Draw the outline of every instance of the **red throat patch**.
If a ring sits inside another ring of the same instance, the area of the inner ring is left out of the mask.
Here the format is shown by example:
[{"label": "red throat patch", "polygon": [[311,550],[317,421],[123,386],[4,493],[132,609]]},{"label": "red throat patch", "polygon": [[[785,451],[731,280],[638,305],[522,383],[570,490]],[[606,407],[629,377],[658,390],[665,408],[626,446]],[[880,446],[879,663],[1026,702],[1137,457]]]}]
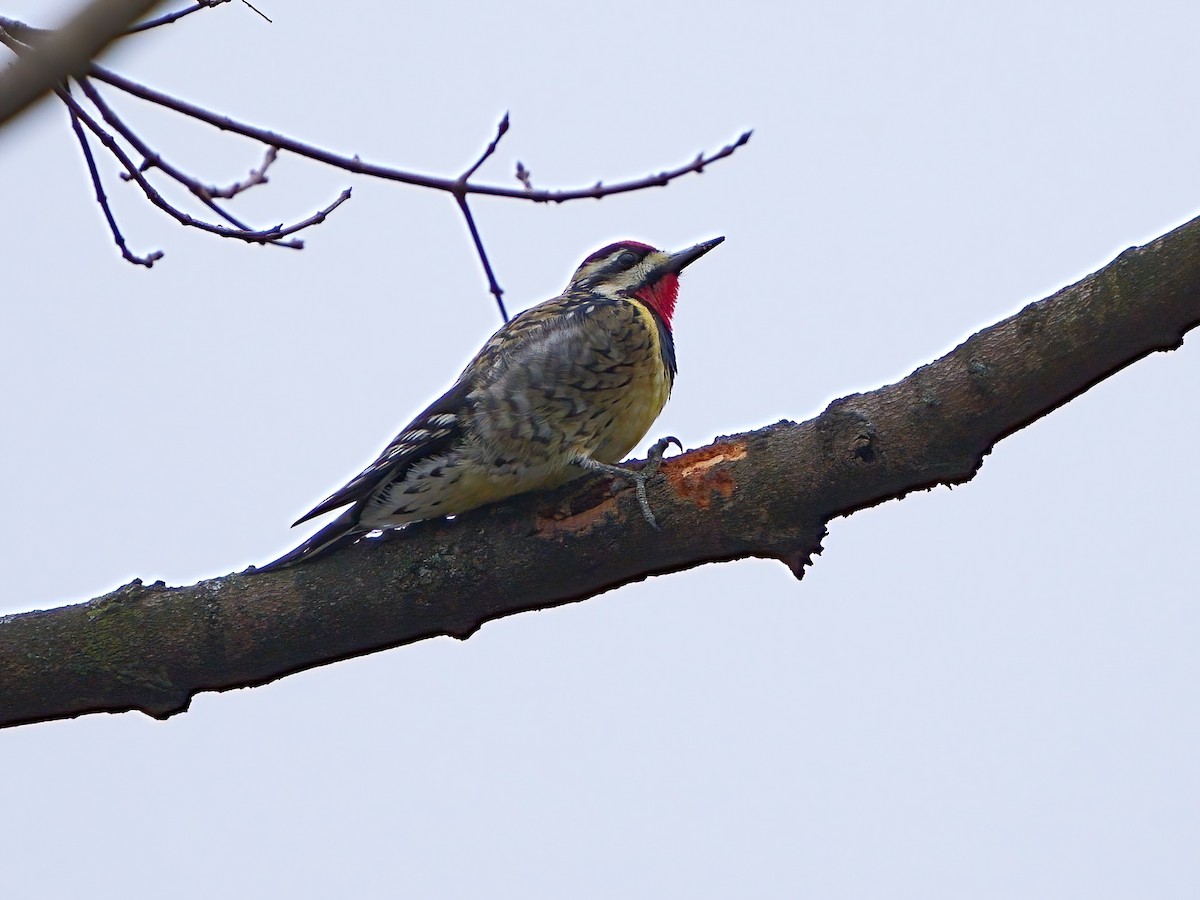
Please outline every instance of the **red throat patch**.
[{"label": "red throat patch", "polygon": [[672,326],[672,319],[675,308],[679,286],[678,274],[669,273],[664,275],[654,283],[644,286],[633,294],[658,313],[669,330]]}]

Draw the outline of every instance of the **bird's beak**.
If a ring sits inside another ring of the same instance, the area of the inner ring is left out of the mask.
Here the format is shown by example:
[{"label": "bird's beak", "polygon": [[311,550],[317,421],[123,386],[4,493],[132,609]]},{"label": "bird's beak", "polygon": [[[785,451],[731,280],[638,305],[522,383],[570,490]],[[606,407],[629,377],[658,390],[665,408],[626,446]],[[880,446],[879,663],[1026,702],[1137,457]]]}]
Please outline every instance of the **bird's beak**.
[{"label": "bird's beak", "polygon": [[699,243],[686,249],[672,253],[662,268],[662,273],[677,273],[724,241],[724,235],[704,242]]}]

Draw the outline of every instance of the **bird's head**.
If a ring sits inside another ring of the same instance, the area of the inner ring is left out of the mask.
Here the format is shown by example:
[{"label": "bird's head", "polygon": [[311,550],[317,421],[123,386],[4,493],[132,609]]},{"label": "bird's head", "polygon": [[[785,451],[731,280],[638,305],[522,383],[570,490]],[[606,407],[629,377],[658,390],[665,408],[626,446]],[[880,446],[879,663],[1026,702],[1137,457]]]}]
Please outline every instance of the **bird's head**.
[{"label": "bird's head", "polygon": [[678,291],[678,275],[681,270],[723,241],[725,237],[718,237],[676,252],[666,252],[636,241],[621,241],[608,245],[587,257],[573,275],[568,289],[589,291],[611,297],[635,298],[643,302],[658,314],[670,329]]}]

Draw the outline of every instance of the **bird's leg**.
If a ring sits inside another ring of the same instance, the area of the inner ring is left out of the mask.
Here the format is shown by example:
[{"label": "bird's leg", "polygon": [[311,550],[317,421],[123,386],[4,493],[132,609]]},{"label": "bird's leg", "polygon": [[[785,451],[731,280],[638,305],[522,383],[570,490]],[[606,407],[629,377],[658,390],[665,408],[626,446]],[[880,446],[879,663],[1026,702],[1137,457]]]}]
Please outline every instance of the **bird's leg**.
[{"label": "bird's leg", "polygon": [[575,457],[574,463],[584,469],[601,472],[617,478],[631,480],[635,483],[636,493],[644,517],[653,528],[658,528],[647,497],[646,486],[647,481],[658,473],[667,447],[672,444],[683,450],[681,442],[676,437],[667,437],[657,441],[650,449],[646,463],[639,470],[631,470],[621,466],[602,463],[589,457],[580,455]]},{"label": "bird's leg", "polygon": [[683,451],[682,443],[674,436],[669,436],[660,439],[650,448],[645,465],[635,474],[634,479],[636,483],[636,493],[644,515],[651,526],[657,529],[657,524],[651,510],[646,491],[646,481],[658,474],[667,447],[673,444],[681,451]]}]

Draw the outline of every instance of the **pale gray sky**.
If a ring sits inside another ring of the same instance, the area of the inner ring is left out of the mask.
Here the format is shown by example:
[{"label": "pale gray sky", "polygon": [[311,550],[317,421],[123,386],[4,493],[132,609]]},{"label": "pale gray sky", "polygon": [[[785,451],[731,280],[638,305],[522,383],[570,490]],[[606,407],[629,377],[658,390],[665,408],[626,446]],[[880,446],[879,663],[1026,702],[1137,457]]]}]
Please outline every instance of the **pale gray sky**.
[{"label": "pale gray sky", "polygon": [[[1193,898],[1200,892],[1200,660],[1195,572],[1199,356],[1194,347],[1141,362],[996,448],[972,485],[931,491],[832,524],[824,553],[800,584],[780,565],[745,561],[657,579],[566,608],[493,622],[464,644],[444,638],[302,674],[264,688],[198,697],[189,713],[162,724],[130,713],[0,731],[0,843],[6,897],[405,897]],[[716,435],[813,415],[834,397],[891,382],[969,335],[1200,212],[1200,115],[1194,65],[1200,6],[1181,3],[1008,3],[979,13],[963,3],[744,4],[362,4],[257,1],[274,26],[235,3],[123,45],[107,63],[190,101],[364,158],[450,175],[476,156],[507,109],[514,128],[483,175],[506,184],[519,158],[540,186],[574,186],[657,171],[756,128],[744,152],[666,190],[551,208],[478,200],[476,213],[513,309],[558,293],[581,256],[617,237],[675,247],[720,233],[729,240],[686,275],[676,322],[681,377],[656,429],[696,447]],[[4,613],[86,599],[136,577],[184,584],[273,558],[301,538],[286,526],[372,458],[398,427],[446,387],[498,320],[452,200],[287,160],[238,207],[261,225],[311,213],[351,183],[356,195],[296,253],[237,245],[186,231],[145,208],[101,161],[131,247],[167,253],[151,272],[122,263],[106,232],[61,108],[49,102],[0,135],[0,263],[5,271],[0,376],[5,389]],[[154,146],[217,183],[241,177],[260,155],[250,144],[116,97]],[[6,0],[0,13],[42,23],[46,0]]]}]

